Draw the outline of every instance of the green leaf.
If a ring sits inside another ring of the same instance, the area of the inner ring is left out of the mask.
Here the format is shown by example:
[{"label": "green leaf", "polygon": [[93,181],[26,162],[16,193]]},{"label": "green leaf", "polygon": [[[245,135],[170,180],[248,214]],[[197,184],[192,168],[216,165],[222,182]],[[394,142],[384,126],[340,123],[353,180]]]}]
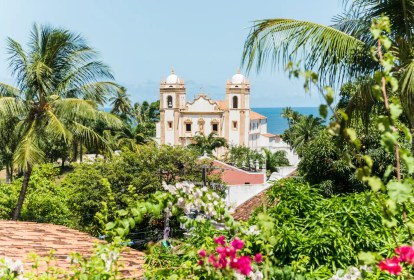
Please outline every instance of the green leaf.
[{"label": "green leaf", "polygon": [[319,106],[319,113],[323,118],[327,118],[328,112],[327,107],[328,109],[327,105],[323,105],[323,104]]},{"label": "green leaf", "polygon": [[105,228],[106,230],[110,230],[114,228],[115,227],[115,223],[111,222],[110,222],[108,223],[107,223]]},{"label": "green leaf", "polygon": [[364,181],[367,181],[369,186],[371,187],[372,191],[377,192],[384,188],[384,187],[383,183],[381,179],[375,176],[372,177],[364,178]]},{"label": "green leaf", "polygon": [[391,117],[394,121],[398,119],[401,114],[402,114],[403,110],[400,104],[397,104],[391,103],[389,106]]},{"label": "green leaf", "polygon": [[411,188],[410,184],[398,182],[396,181],[390,181],[387,185],[388,194],[392,200],[393,200],[397,203],[402,203],[407,201],[411,194]]},{"label": "green leaf", "polygon": [[376,257],[374,253],[370,252],[361,252],[358,254],[358,258],[362,263],[367,265],[376,264]]}]

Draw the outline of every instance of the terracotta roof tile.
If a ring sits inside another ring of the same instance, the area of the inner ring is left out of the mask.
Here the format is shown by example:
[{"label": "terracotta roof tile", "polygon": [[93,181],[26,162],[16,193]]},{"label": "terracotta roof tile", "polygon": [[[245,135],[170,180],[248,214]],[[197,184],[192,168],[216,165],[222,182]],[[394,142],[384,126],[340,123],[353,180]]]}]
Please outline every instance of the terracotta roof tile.
[{"label": "terracotta roof tile", "polygon": [[217,160],[214,160],[213,165],[218,168],[216,172],[221,174],[222,179],[227,185],[231,186],[235,185],[258,184],[263,184],[267,181],[264,173],[258,172],[249,172],[227,164]]},{"label": "terracotta roof tile", "polygon": [[[73,252],[77,252],[84,256],[89,256],[93,253],[93,244],[104,242],[85,233],[62,226],[47,224],[28,222],[17,222],[0,220],[0,258],[5,257],[11,258],[15,261],[21,259],[27,272],[31,269],[31,264],[28,260],[28,254],[33,252],[42,257],[46,257],[52,249],[55,251],[56,265],[61,268],[65,269],[70,267],[70,261],[66,258]],[[120,270],[125,277],[131,277],[134,279],[142,278],[143,274],[144,253],[129,248],[121,253],[120,261],[125,265]]]},{"label": "terracotta roof tile", "polygon": [[279,135],[277,135],[269,133],[265,133],[261,134],[261,135],[268,138],[272,138],[279,137]]},{"label": "terracotta roof tile", "polygon": [[221,110],[227,110],[229,109],[228,102],[225,100],[219,100],[221,101],[216,101],[216,102]]},{"label": "terracotta roof tile", "polygon": [[251,110],[250,113],[250,120],[259,120],[266,119],[268,118],[258,113]]}]

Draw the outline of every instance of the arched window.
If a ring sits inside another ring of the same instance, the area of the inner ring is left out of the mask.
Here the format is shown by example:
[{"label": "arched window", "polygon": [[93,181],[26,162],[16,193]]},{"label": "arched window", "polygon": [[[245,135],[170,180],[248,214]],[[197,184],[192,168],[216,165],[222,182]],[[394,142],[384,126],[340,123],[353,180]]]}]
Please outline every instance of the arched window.
[{"label": "arched window", "polygon": [[168,108],[172,108],[173,106],[173,100],[172,96],[168,96],[167,99],[167,106]]},{"label": "arched window", "polygon": [[237,96],[234,96],[233,99],[233,108],[238,108],[238,100]]}]

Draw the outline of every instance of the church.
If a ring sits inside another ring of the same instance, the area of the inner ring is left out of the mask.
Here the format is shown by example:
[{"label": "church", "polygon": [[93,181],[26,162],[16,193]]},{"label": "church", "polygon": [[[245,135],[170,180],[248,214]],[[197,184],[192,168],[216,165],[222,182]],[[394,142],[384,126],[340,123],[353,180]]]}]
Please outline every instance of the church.
[{"label": "church", "polygon": [[192,143],[193,136],[200,134],[208,135],[213,132],[219,136],[225,138],[230,146],[240,145],[241,146],[247,146],[255,150],[260,150],[264,148],[274,151],[279,150],[285,150],[288,154],[288,158],[294,166],[296,163],[296,157],[289,147],[278,135],[272,134],[267,132],[267,118],[260,114],[251,110],[250,105],[250,83],[248,79],[238,71],[226,83],[226,91],[224,100],[213,100],[204,93],[200,93],[193,101],[187,101],[185,84],[183,79],[177,76],[172,69],[172,73],[165,79],[160,82],[160,120],[156,125],[156,140],[159,144],[176,145],[180,145],[184,146]]}]

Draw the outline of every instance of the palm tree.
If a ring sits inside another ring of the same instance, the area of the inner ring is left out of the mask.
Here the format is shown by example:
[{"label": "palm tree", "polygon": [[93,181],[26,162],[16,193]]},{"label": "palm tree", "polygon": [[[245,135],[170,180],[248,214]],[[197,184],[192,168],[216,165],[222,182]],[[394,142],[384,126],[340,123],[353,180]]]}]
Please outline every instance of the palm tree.
[{"label": "palm tree", "polygon": [[273,154],[270,150],[266,149],[263,149],[264,154],[266,162],[266,170],[270,170],[268,171],[273,172],[277,171],[277,167],[283,166],[287,166],[289,165],[289,161],[286,157],[286,151],[281,150],[279,151],[275,151]]},{"label": "palm tree", "polygon": [[115,114],[121,117],[122,118],[127,118],[131,112],[132,107],[131,102],[129,98],[129,96],[126,92],[126,88],[122,87],[116,91],[116,92],[114,96],[109,99],[111,106],[112,106],[111,113]]},{"label": "palm tree", "polygon": [[[353,81],[371,74],[380,67],[370,56],[370,47],[375,45],[370,32],[371,19],[385,14],[389,17],[392,27],[390,38],[393,44],[392,51],[396,58],[396,64],[392,74],[399,79],[400,86],[399,95],[410,129],[414,133],[414,1],[410,0],[343,0],[345,12],[334,18],[334,25],[328,26],[311,22],[292,19],[276,19],[260,20],[255,23],[246,41],[243,56],[243,61],[249,70],[255,65],[259,72],[270,58],[272,63],[285,65],[292,60],[302,59],[306,68],[317,71],[321,82],[335,85],[344,81]],[[365,79],[366,83],[360,80],[360,91],[354,95],[357,100],[364,96],[364,100],[372,100],[371,86],[373,80]],[[372,102],[367,102],[368,108],[363,108],[356,106],[357,102],[349,102],[357,109],[367,112],[372,108]],[[414,137],[411,149],[414,153]]]},{"label": "palm tree", "polygon": [[213,132],[208,135],[200,134],[195,135],[193,138],[193,143],[188,146],[193,147],[197,149],[200,153],[204,153],[205,152],[211,155],[215,149],[216,150],[218,148],[227,146],[227,141],[226,139],[222,137],[218,137],[216,133],[214,132]]},{"label": "palm tree", "polygon": [[120,88],[112,82],[101,81],[102,78],[112,80],[113,78],[108,67],[95,59],[96,55],[95,51],[88,46],[80,36],[63,29],[34,25],[29,42],[29,48],[26,52],[19,43],[12,39],[8,38],[8,47],[10,67],[16,79],[16,87],[0,83],[0,117],[13,116],[19,119],[14,131],[18,136],[18,144],[13,156],[13,162],[24,172],[22,186],[16,207],[13,216],[13,221],[18,219],[24,200],[33,166],[44,161],[47,139],[61,139],[67,143],[71,141],[74,136],[80,137],[86,141],[105,146],[103,139],[84,123],[102,118],[116,126],[121,126],[120,119],[106,115],[102,115],[97,109],[96,103],[104,102],[108,94]]},{"label": "palm tree", "polygon": [[291,127],[292,117],[293,112],[294,112],[292,108],[290,107],[286,107],[282,109],[281,116],[286,119],[287,119],[289,128]]},{"label": "palm tree", "polygon": [[300,155],[302,150],[308,142],[317,137],[320,131],[323,127],[323,120],[320,118],[316,118],[311,115],[303,116],[298,123],[295,124],[292,128],[293,139],[290,139],[292,143],[292,148],[296,150]]}]

